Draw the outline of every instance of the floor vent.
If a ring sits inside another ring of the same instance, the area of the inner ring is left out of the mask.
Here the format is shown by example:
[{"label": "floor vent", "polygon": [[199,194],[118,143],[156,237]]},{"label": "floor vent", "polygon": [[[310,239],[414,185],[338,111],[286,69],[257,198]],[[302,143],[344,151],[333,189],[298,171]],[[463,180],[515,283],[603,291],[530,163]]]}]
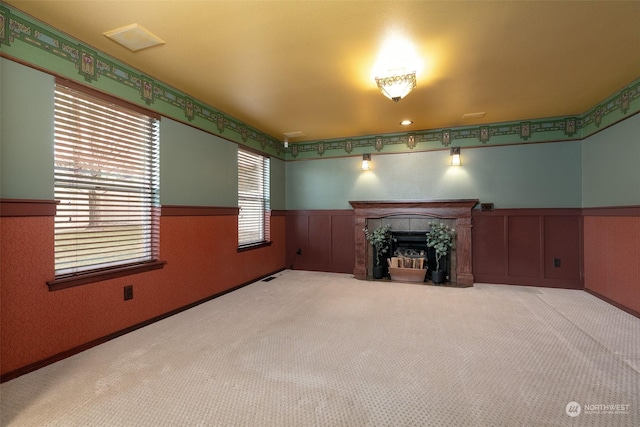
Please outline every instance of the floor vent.
[{"label": "floor vent", "polygon": [[268,282],[277,278],[275,276],[271,276],[271,277],[266,278],[261,281],[266,282]]}]

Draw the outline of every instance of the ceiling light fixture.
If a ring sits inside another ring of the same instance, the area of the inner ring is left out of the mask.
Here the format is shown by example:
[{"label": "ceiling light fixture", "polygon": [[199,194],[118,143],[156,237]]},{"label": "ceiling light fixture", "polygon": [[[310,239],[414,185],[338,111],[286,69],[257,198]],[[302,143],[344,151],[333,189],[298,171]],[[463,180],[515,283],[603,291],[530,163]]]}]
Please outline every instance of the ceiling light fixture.
[{"label": "ceiling light fixture", "polygon": [[416,72],[411,72],[411,73],[386,77],[376,77],[375,80],[378,87],[384,95],[395,102],[397,102],[411,92],[412,89],[416,87]]},{"label": "ceiling light fixture", "polygon": [[407,126],[413,124],[413,121],[406,119],[408,120],[404,120],[399,123],[400,125]]},{"label": "ceiling light fixture", "polygon": [[370,170],[371,154],[363,154],[361,170],[363,171],[367,171]]}]

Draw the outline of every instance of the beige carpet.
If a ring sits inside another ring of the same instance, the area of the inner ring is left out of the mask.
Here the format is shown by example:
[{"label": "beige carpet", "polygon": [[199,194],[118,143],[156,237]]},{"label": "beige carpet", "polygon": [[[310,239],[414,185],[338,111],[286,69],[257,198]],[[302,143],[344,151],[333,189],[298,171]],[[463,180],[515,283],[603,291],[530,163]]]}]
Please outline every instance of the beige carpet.
[{"label": "beige carpet", "polygon": [[346,275],[285,270],[270,282],[261,281],[0,386],[2,426],[546,426],[640,426],[640,320],[582,291],[482,284],[464,289],[397,283],[358,281]]}]

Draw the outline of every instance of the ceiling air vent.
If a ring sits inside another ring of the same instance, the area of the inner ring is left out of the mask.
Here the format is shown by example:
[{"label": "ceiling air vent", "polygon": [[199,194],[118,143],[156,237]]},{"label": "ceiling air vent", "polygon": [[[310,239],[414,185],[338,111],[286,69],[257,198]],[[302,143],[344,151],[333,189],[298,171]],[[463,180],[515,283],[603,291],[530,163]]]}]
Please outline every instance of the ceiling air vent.
[{"label": "ceiling air vent", "polygon": [[134,52],[165,43],[165,42],[138,24],[133,24],[102,33],[107,37]]}]

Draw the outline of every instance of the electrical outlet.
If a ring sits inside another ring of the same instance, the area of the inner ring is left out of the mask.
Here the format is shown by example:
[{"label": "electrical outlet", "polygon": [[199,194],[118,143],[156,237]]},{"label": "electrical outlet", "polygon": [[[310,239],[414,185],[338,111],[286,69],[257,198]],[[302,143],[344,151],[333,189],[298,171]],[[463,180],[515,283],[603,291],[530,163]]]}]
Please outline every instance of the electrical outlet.
[{"label": "electrical outlet", "polygon": [[554,267],[560,267],[561,265],[561,260],[559,258],[555,258],[554,257],[553,262]]},{"label": "electrical outlet", "polygon": [[129,285],[124,287],[124,301],[129,300],[133,298],[133,286],[131,285]]}]

